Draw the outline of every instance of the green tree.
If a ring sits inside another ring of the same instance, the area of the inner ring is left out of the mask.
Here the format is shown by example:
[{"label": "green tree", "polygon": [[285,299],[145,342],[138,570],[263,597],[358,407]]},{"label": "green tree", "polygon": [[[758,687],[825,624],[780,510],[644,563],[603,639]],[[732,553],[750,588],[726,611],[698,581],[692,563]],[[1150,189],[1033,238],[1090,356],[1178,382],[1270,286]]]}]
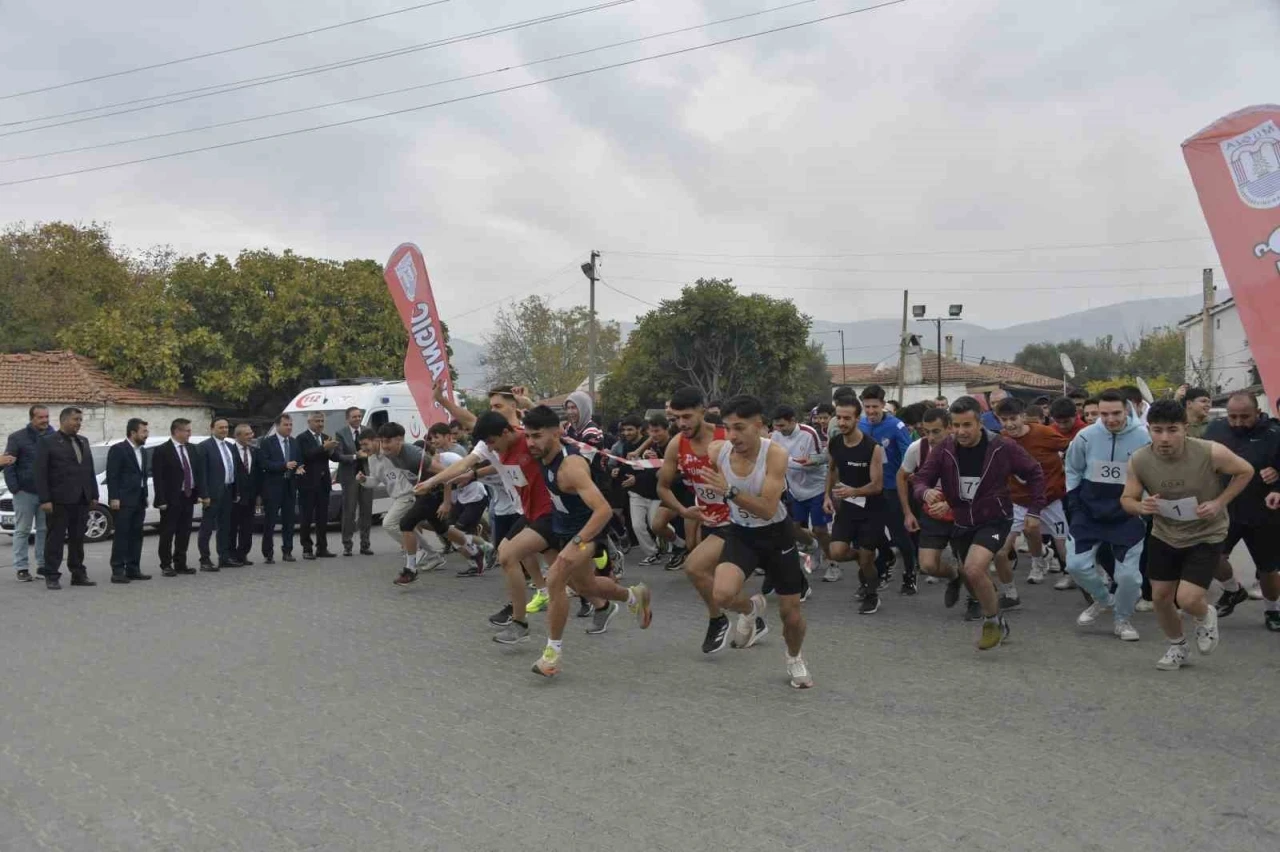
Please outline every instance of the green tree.
[{"label": "green tree", "polygon": [[[494,322],[494,331],[485,337],[486,352],[482,362],[486,371],[486,380],[491,386],[501,384],[522,385],[528,388],[534,400],[574,390],[588,375],[588,339],[590,320],[588,309],[582,306],[555,310],[540,296],[531,296],[499,311]],[[609,373],[613,368],[620,350],[621,330],[616,322],[597,325],[597,374]]]},{"label": "green tree", "polygon": [[1126,370],[1134,375],[1139,375],[1150,381],[1156,378],[1165,379],[1175,387],[1185,381],[1186,363],[1184,334],[1177,329],[1161,327],[1142,336],[1137,345],[1132,348],[1127,359]]},{"label": "green tree", "polygon": [[641,318],[603,388],[603,408],[615,413],[660,406],[673,389],[684,384],[698,387],[709,400],[744,392],[759,396],[769,407],[785,400],[799,402],[828,393],[829,384],[822,347],[808,343],[810,318],[799,313],[792,301],[739,293],[729,279],[700,279],[684,289],[679,299],[664,301],[660,307]]},{"label": "green tree", "polygon": [[10,352],[54,349],[58,344],[59,332],[66,327],[69,318],[80,318],[92,315],[98,307],[128,296],[133,279],[128,261],[113,248],[106,228],[95,223],[85,226],[55,222],[27,226],[21,223],[7,227],[0,235],[0,328],[0,350]]},{"label": "green tree", "polygon": [[1027,345],[1015,355],[1014,363],[1023,368],[1049,377],[1060,377],[1063,373],[1059,353],[1066,353],[1071,359],[1075,368],[1076,375],[1072,382],[1082,386],[1090,381],[1109,378],[1124,370],[1126,358],[1123,347],[1116,348],[1111,335],[1097,338],[1093,344],[1089,344],[1078,338],[1061,343],[1047,342]]}]

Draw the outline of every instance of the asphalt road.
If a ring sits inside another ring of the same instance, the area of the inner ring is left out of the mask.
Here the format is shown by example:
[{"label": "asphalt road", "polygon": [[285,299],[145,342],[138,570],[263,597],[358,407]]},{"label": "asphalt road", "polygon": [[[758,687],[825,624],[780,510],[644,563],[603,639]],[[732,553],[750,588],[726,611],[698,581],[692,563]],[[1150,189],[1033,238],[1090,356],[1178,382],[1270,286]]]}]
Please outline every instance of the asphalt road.
[{"label": "asphalt road", "polygon": [[[1280,846],[1280,774],[1275,735],[1280,636],[1264,632],[1260,604],[1250,601],[1224,622],[1219,652],[1175,674],[1154,669],[1163,648],[1152,615],[1137,615],[1142,642],[1123,645],[1103,629],[1081,633],[1073,625],[1081,598],[1042,586],[1025,588],[1009,645],[982,656],[973,647],[977,629],[941,606],[941,586],[925,586],[914,600],[888,594],[879,615],[857,616],[850,582],[817,585],[806,649],[817,687],[802,693],[787,687],[779,625],[757,648],[705,657],[698,650],[705,621],[683,576],[654,569],[629,569],[654,588],[655,621],[647,632],[620,616],[606,636],[586,636],[579,620],[569,622],[562,676],[549,682],[529,673],[545,636],[543,616],[534,616],[536,640],[511,650],[494,644],[484,618],[500,604],[501,581],[429,574],[406,591],[391,586],[398,561],[387,538],[374,534],[379,556],[247,568],[119,586],[108,585],[107,544],[89,548],[90,573],[101,585],[53,592],[10,580],[8,537],[0,538],[0,850],[469,850],[939,850],[1273,850]],[[153,566],[155,536],[147,536],[146,561]]]}]

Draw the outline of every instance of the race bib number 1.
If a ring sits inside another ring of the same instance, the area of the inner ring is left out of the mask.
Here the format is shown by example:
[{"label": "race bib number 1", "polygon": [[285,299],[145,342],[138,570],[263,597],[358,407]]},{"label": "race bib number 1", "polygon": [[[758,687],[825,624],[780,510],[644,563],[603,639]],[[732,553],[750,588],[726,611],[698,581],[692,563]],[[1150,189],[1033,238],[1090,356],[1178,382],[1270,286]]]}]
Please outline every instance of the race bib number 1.
[{"label": "race bib number 1", "polygon": [[1174,521],[1190,521],[1199,520],[1196,513],[1198,502],[1194,496],[1175,500],[1156,499],[1159,515]]},{"label": "race bib number 1", "polygon": [[965,501],[972,501],[976,493],[981,477],[971,477],[961,476],[959,480],[960,488],[960,498]]},{"label": "race bib number 1", "polygon": [[866,507],[866,497],[861,495],[858,496],[848,497],[844,498],[845,501],[859,507]]},{"label": "race bib number 1", "polygon": [[1120,461],[1094,460],[1090,463],[1088,475],[1090,481],[1106,484],[1125,484],[1127,479],[1127,463]]}]

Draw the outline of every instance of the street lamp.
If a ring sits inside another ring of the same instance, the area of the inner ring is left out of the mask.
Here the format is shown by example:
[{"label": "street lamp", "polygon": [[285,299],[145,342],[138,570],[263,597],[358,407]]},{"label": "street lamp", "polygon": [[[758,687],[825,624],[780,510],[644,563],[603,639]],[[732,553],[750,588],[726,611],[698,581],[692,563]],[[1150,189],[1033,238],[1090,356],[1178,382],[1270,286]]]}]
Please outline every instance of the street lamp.
[{"label": "street lamp", "polygon": [[918,321],[931,322],[935,324],[937,337],[936,357],[937,379],[937,396],[942,397],[942,376],[943,372],[942,357],[942,344],[941,323],[949,321],[955,321],[961,319],[963,304],[950,304],[948,310],[948,316],[926,317],[927,308],[924,304],[912,306],[913,317]]}]

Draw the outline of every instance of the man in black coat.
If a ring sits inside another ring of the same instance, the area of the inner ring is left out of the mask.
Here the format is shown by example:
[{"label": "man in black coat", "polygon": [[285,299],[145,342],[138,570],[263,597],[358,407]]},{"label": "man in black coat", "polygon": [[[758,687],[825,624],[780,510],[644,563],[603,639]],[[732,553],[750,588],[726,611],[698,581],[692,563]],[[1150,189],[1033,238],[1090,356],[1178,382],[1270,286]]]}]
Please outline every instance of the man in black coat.
[{"label": "man in black coat", "polygon": [[[329,507],[332,484],[329,462],[339,445],[322,431],[325,419],[323,413],[312,413],[308,419],[309,429],[299,437],[298,444],[302,457],[304,469],[298,481],[298,491],[301,513],[300,536],[305,559],[312,560],[318,557],[332,557],[336,555],[329,550],[327,544],[327,531]],[[313,551],[312,530],[314,526],[315,532],[315,546]]]},{"label": "man in black coat", "polygon": [[162,576],[172,577],[182,574],[195,574],[196,570],[187,566],[187,554],[193,521],[194,505],[198,501],[207,506],[207,500],[202,497],[202,480],[198,453],[190,443],[191,425],[189,419],[179,418],[172,421],[170,430],[171,440],[155,448],[152,454],[152,474],[155,493],[154,505],[160,510],[160,528],[158,554]]},{"label": "man in black coat", "polygon": [[293,549],[295,522],[296,480],[302,459],[297,440],[292,437],[293,423],[290,414],[281,414],[275,420],[275,433],[262,439],[258,448],[263,470],[262,493],[264,516],[261,549],[265,564],[274,564],[274,530],[278,519],[281,531],[282,560],[286,562],[294,562]]},{"label": "man in black coat", "polygon": [[257,449],[253,447],[253,429],[248,423],[241,423],[235,427],[235,442],[232,448],[235,464],[235,497],[232,513],[230,541],[230,551],[237,565],[254,565],[248,558],[252,545],[252,532],[255,509],[262,501],[264,474],[262,462]]},{"label": "man in black coat", "polygon": [[[208,499],[207,508],[203,511],[197,541],[200,558],[200,569],[209,572],[216,572],[225,567],[237,567],[231,548],[231,535],[233,508],[235,501],[235,462],[232,450],[228,443],[229,421],[224,418],[216,418],[211,424],[211,437],[197,446],[204,486],[201,496]],[[217,563],[212,560],[210,550],[210,539],[216,533]]]},{"label": "man in black coat", "polygon": [[115,444],[109,449],[106,464],[106,482],[109,505],[114,517],[114,533],[111,552],[112,583],[128,583],[134,580],[150,580],[150,576],[140,572],[140,563],[144,518],[148,502],[149,454],[143,449],[149,434],[148,422],[132,417],[126,424],[126,439]]},{"label": "man in black coat", "polygon": [[89,442],[78,434],[82,423],[82,410],[70,406],[60,412],[59,430],[40,439],[35,462],[35,477],[40,509],[48,515],[49,524],[45,550],[45,576],[47,589],[56,590],[62,588],[59,581],[64,545],[72,586],[93,586],[97,584],[87,578],[83,548],[88,510],[97,505],[98,489]]}]

